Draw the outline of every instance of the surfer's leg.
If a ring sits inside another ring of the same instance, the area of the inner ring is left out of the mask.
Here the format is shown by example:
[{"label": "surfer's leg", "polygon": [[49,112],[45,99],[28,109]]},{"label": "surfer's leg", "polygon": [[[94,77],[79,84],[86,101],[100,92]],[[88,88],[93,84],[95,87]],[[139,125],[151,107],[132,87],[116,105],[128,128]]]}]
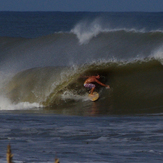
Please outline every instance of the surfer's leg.
[{"label": "surfer's leg", "polygon": [[96,87],[93,87],[90,92],[92,93],[89,93],[93,95],[93,92],[95,88]]}]

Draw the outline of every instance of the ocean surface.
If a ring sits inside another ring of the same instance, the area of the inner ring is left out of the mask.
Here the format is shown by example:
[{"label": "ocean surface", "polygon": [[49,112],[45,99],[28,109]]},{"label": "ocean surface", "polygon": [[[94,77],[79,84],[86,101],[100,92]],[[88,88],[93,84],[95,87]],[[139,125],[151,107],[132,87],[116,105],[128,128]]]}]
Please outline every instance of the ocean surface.
[{"label": "ocean surface", "polygon": [[[6,158],[7,146],[10,142],[12,152],[14,155],[13,159],[15,163],[53,163],[56,157],[60,159],[60,162],[70,163],[93,163],[97,162],[104,163],[108,162],[115,163],[154,163],[163,162],[163,150],[162,146],[163,138],[162,120],[163,110],[163,13],[129,12],[115,13],[117,12],[81,12],[0,12],[0,163],[6,163]],[[100,95],[99,101],[91,102],[88,98],[88,90],[83,86],[86,76],[96,75],[100,73],[100,81],[112,87],[108,89],[96,84],[96,90]]]}]

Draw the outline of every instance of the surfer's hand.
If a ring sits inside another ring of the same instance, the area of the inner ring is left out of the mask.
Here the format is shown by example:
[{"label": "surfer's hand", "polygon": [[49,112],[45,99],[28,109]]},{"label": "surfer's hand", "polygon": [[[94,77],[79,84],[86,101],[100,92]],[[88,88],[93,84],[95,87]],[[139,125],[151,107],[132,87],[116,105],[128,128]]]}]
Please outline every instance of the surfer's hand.
[{"label": "surfer's hand", "polygon": [[110,89],[110,86],[108,85],[105,87],[108,89]]}]

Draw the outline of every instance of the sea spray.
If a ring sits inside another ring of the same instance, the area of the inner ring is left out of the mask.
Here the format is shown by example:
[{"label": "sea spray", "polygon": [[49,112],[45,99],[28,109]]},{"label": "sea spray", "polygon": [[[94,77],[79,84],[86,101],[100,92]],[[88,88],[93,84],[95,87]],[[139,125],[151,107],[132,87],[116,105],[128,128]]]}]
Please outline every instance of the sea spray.
[{"label": "sea spray", "polygon": [[161,46],[157,48],[154,50],[153,51],[151,55],[151,57],[152,57],[158,60],[163,64],[163,45],[161,45]]},{"label": "sea spray", "polygon": [[87,44],[92,38],[97,36],[100,32],[104,31],[104,29],[103,29],[101,24],[100,19],[96,18],[98,19],[96,19],[92,21],[91,22],[87,20],[83,21],[82,21],[75,26],[71,31],[72,33],[76,34],[77,38],[79,39],[79,43],[82,44]]}]

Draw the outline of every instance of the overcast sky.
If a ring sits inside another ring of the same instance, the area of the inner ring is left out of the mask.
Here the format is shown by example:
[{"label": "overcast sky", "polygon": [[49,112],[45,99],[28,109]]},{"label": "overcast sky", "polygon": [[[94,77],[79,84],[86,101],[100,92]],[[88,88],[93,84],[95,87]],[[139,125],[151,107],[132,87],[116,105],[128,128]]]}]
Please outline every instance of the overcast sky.
[{"label": "overcast sky", "polygon": [[163,0],[0,0],[0,11],[121,11],[135,11],[154,12],[158,12],[163,11]]}]

